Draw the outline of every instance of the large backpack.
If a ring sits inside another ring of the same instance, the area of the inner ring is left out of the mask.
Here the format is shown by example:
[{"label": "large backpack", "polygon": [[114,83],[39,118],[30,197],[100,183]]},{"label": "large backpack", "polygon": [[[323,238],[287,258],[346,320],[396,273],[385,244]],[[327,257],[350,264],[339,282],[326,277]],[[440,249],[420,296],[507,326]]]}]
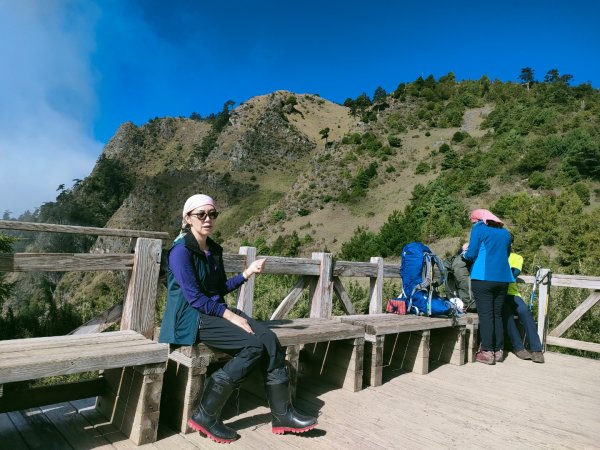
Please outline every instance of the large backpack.
[{"label": "large backpack", "polygon": [[450,290],[447,285],[447,271],[443,263],[427,246],[420,242],[412,242],[404,246],[401,257],[401,265],[399,271],[402,280],[403,288],[402,297],[406,299],[408,313],[431,316],[440,315],[454,315],[457,311],[455,305],[446,298],[440,295],[437,288],[444,284],[447,294]]}]

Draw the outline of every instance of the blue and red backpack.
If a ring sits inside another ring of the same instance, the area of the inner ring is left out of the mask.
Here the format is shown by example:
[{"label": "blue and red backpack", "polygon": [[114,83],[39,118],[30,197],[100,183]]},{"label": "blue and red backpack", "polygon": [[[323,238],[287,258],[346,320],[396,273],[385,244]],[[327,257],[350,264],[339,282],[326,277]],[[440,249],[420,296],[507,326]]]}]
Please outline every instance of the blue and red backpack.
[{"label": "blue and red backpack", "polygon": [[406,312],[419,315],[433,316],[444,315],[453,315],[457,313],[456,305],[438,293],[438,287],[445,286],[445,292],[450,292],[447,283],[447,271],[443,263],[427,246],[420,242],[412,242],[404,246],[401,257],[401,265],[399,270],[403,286],[401,297],[406,303]]}]

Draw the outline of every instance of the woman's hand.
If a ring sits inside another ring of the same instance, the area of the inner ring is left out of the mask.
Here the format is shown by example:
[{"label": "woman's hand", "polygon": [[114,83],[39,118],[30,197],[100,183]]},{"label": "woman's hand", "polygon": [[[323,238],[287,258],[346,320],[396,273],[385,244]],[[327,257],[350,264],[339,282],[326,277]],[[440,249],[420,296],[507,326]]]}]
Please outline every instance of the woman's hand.
[{"label": "woman's hand", "polygon": [[250,276],[251,276],[256,273],[261,273],[263,269],[266,262],[265,258],[261,259],[259,259],[252,262],[248,268],[244,270],[243,275],[247,280]]},{"label": "woman's hand", "polygon": [[241,328],[245,331],[251,334],[255,334],[254,333],[247,320],[243,317],[236,314],[230,310],[226,309],[224,315],[223,313],[223,318],[231,322],[235,325]]}]

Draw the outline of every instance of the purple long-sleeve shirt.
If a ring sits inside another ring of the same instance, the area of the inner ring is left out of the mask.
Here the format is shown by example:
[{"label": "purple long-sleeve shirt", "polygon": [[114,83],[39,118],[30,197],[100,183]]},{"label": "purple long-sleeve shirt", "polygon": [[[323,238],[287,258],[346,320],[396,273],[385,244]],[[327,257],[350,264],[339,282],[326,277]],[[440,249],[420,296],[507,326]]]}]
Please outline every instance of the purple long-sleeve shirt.
[{"label": "purple long-sleeve shirt", "polygon": [[205,253],[209,267],[209,274],[204,281],[205,286],[208,292],[203,292],[196,274],[192,260],[192,256],[189,250],[183,245],[175,245],[169,253],[169,266],[176,280],[180,286],[187,302],[196,309],[205,314],[222,317],[227,307],[223,296],[239,287],[246,281],[243,275],[239,274],[227,280],[223,286],[217,286],[217,279],[218,281],[216,262],[210,252]]}]

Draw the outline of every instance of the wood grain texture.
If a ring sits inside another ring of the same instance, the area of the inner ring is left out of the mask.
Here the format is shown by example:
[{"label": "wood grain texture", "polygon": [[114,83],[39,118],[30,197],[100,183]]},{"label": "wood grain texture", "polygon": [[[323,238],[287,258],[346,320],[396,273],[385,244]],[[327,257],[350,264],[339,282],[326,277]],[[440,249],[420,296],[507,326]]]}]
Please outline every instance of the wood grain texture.
[{"label": "wood grain texture", "polygon": [[121,321],[121,330],[134,330],[149,338],[153,336],[155,321],[155,308],[161,257],[161,240],[141,238],[137,240],[135,251],[134,266],[124,304]]},{"label": "wood grain texture", "polygon": [[46,232],[54,232],[74,234],[81,234],[103,236],[138,237],[142,237],[169,240],[169,234],[165,232],[160,232],[139,230],[117,229],[78,226],[27,222],[0,220],[0,229]]},{"label": "wood grain texture", "polygon": [[54,272],[77,271],[132,270],[134,259],[133,255],[127,254],[72,254],[62,253],[54,254],[46,253],[42,254],[26,253],[9,253],[7,254],[0,254],[0,272],[26,272],[47,271]]},{"label": "wood grain texture", "polygon": [[377,314],[383,311],[382,307],[383,283],[383,258],[379,257],[371,257],[371,263],[375,264],[377,269],[375,275],[370,277],[369,306],[369,314]]},{"label": "wood grain texture", "polygon": [[45,338],[34,338],[0,342],[0,384],[18,381],[31,380],[46,377],[145,364],[166,362],[168,357],[168,346],[146,339],[139,335],[131,332],[93,333],[84,337],[74,335]]},{"label": "wood grain texture", "polygon": [[310,318],[330,318],[332,314],[333,281],[332,276],[332,256],[328,253],[316,252],[312,254],[313,259],[320,262],[319,267],[319,275],[315,286],[311,293],[311,297]]},{"label": "wood grain texture", "polygon": [[[248,315],[252,317],[253,311],[254,288],[256,276],[253,275],[241,286],[238,292],[237,308],[241,310]],[[244,270],[257,259],[256,256],[256,248],[252,247],[240,247],[239,254],[245,256]]]}]

